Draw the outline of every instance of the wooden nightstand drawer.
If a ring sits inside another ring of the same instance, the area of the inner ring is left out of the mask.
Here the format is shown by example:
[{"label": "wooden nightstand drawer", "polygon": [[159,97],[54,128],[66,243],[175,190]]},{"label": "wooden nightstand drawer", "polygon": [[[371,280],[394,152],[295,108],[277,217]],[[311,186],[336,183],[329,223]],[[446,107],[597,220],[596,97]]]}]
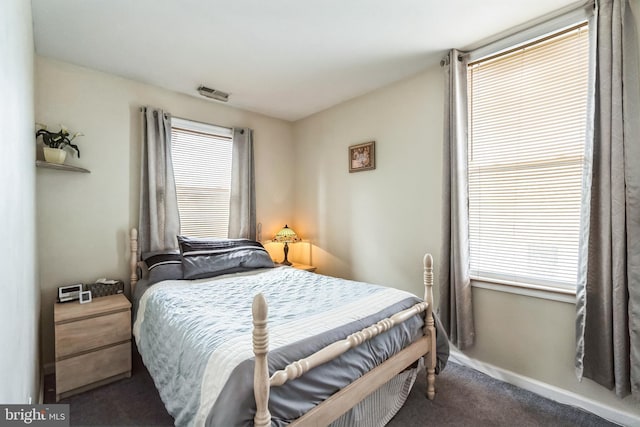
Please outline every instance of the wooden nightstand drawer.
[{"label": "wooden nightstand drawer", "polygon": [[56,362],[56,394],[58,395],[77,388],[125,373],[129,374],[131,369],[131,346],[130,341],[122,344]]},{"label": "wooden nightstand drawer", "polygon": [[131,304],[125,296],[120,294],[97,298],[87,304],[79,304],[78,302],[58,303],[54,305],[54,323],[57,325],[71,321],[75,321],[87,318],[94,317],[121,311],[126,311],[130,310]]},{"label": "wooden nightstand drawer", "polygon": [[130,330],[130,311],[125,311],[92,318],[84,319],[81,321],[73,321],[57,325],[56,329],[55,340],[56,360],[71,355],[76,354],[109,345],[129,340],[131,337]]}]

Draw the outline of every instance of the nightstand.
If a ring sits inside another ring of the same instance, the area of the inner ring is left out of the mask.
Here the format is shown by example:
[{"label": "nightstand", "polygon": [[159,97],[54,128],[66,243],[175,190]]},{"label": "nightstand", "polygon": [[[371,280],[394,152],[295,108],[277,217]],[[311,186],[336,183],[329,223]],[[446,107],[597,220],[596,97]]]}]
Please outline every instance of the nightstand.
[{"label": "nightstand", "polygon": [[318,268],[317,267],[309,265],[301,264],[297,263],[293,263],[292,262],[291,267],[302,270],[312,272],[316,272],[314,271]]},{"label": "nightstand", "polygon": [[64,303],[56,303],[54,307],[56,384],[56,402],[61,399],[119,379],[131,376],[131,304],[124,295],[119,294],[96,298],[91,303],[81,304],[77,301]]}]

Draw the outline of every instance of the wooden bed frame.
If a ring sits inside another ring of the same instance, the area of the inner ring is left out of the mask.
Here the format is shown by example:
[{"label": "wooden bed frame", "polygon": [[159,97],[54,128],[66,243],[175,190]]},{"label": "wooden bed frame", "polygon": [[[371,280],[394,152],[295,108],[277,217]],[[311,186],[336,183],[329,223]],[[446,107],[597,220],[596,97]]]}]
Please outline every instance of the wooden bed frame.
[{"label": "wooden bed frame", "polygon": [[[267,324],[268,309],[266,300],[262,294],[256,295],[253,301],[252,311],[253,319],[253,350],[255,357],[254,390],[257,411],[254,420],[255,427],[267,427],[271,425],[271,417],[268,407],[270,388],[279,386],[299,377],[314,368],[336,358],[347,351],[379,335],[419,313],[425,312],[424,335],[409,346],[319,404],[289,425],[294,426],[326,426],[337,419],[388,381],[424,356],[427,376],[427,397],[432,401],[435,395],[436,338],[435,325],[432,313],[433,297],[433,257],[428,253],[423,258],[425,292],[424,301],[349,336],[345,339],[333,343],[307,357],[294,362],[270,376],[268,369],[268,354],[269,338]],[[132,294],[138,279],[137,271],[138,255],[137,229],[131,229],[130,246],[131,290]]]}]

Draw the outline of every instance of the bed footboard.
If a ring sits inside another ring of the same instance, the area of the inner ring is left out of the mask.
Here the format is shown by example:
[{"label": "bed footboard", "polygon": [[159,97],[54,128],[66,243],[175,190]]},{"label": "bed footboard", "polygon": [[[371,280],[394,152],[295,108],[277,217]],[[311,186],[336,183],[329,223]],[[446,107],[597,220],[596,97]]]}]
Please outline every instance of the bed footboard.
[{"label": "bed footboard", "polygon": [[427,398],[433,399],[435,394],[436,339],[435,334],[435,326],[432,314],[433,294],[433,260],[430,254],[424,256],[424,274],[425,296],[424,301],[351,335],[324,348],[307,357],[294,362],[270,376],[268,370],[268,352],[269,338],[267,324],[268,307],[263,295],[259,294],[254,298],[252,310],[253,318],[253,349],[255,356],[254,391],[257,409],[254,421],[255,427],[266,427],[271,425],[271,417],[268,407],[270,387],[279,386],[304,374],[314,368],[336,358],[351,349],[375,337],[419,313],[425,312],[425,324],[423,337],[314,408],[302,417],[292,423],[291,425],[320,426],[329,424],[396,375],[421,357],[425,356],[427,376]]}]

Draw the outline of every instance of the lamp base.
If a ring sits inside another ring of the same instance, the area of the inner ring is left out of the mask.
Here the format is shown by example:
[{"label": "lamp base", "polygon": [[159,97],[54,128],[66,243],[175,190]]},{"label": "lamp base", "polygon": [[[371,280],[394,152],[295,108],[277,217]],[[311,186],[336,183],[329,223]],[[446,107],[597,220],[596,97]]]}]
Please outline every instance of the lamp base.
[{"label": "lamp base", "polygon": [[288,244],[286,241],[284,244],[284,259],[280,264],[289,266],[292,265],[290,261],[288,261],[288,250],[289,252]]}]

